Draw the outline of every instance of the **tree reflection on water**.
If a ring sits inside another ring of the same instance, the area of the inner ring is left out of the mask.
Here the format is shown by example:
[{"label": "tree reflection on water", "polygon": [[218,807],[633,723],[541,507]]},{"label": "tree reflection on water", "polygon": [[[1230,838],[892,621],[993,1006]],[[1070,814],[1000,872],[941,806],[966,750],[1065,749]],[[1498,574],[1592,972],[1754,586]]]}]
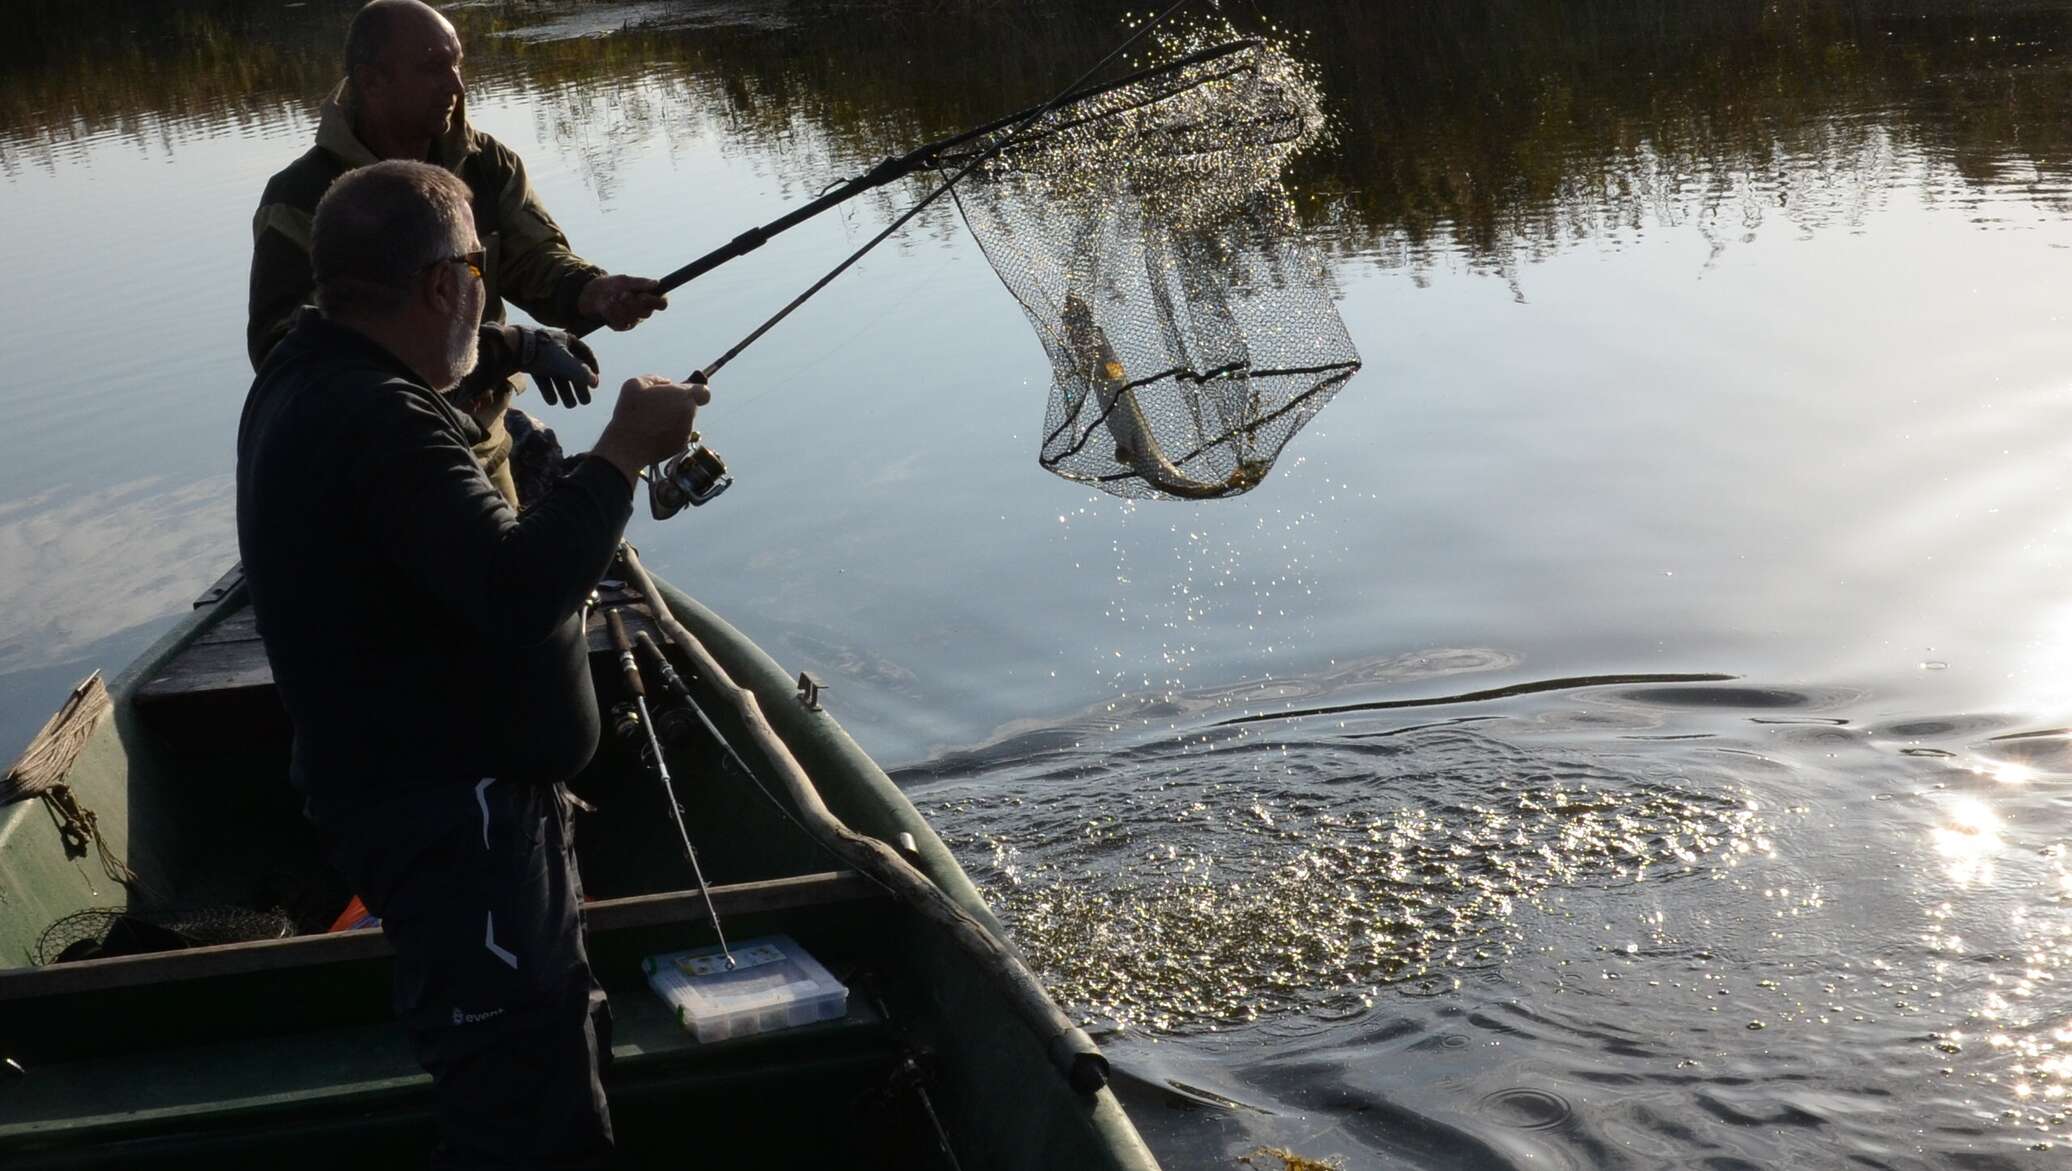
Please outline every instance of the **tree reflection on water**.
[{"label": "tree reflection on water", "polygon": [[[1339,251],[1416,269],[1447,253],[1498,269],[1583,241],[1696,222],[1718,249],[1774,220],[1805,231],[1852,224],[1896,184],[1924,183],[1932,196],[1970,200],[2016,194],[2061,207],[2072,162],[2072,132],[2060,115],[2072,90],[2064,53],[2072,13],[2065,5],[1908,0],[1670,0],[1639,6],[1608,0],[1508,0],[1347,5],[1301,0],[1273,9],[1322,73],[1339,141],[1302,162],[1303,213]],[[499,0],[456,7],[478,93],[525,96],[607,199],[618,153],[703,123],[774,163],[802,190],[815,190],[837,174],[1040,98],[1120,37],[1112,3],[866,5],[786,0],[690,6],[662,1],[593,7]],[[0,173],[66,166],[91,138],[116,134],[171,153],[193,138],[296,129],[334,79],[343,26],[355,4],[325,0],[294,8],[236,0],[173,7],[41,0],[23,18],[42,33],[0,45]]]}]

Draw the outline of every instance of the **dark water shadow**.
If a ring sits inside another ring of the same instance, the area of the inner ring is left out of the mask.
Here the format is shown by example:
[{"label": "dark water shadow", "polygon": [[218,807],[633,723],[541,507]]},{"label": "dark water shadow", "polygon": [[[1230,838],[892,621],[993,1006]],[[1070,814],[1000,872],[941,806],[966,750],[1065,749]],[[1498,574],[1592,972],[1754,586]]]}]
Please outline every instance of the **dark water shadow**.
[{"label": "dark water shadow", "polygon": [[[1805,692],[1780,688],[1754,687],[1656,687],[1643,690],[1621,691],[1615,698],[1631,702],[1660,707],[1742,709],[1780,709],[1814,706],[1817,698]],[[1712,676],[1716,679],[1729,678],[1724,676]]]},{"label": "dark water shadow", "polygon": [[[1737,676],[1713,673],[1617,674],[1566,677],[1535,681],[1476,691],[1411,699],[1385,700],[1248,715],[1219,721],[1215,726],[1220,727],[1330,715],[1492,701],[1540,693],[1634,684],[1665,684],[1732,680]],[[1621,693],[1626,698],[1651,694],[1647,692]]]}]

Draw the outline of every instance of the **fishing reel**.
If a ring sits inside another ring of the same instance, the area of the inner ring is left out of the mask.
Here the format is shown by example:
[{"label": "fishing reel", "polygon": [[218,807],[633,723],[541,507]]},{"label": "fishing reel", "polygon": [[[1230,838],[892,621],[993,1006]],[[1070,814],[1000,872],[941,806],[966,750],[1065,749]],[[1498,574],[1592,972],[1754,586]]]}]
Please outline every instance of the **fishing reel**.
[{"label": "fishing reel", "polygon": [[[637,705],[629,702],[616,705],[609,714],[611,735],[627,750],[643,761],[652,757],[652,748]],[[649,711],[655,725],[656,738],[665,746],[675,748],[690,742],[699,735],[701,729],[692,714],[677,708]]]},{"label": "fishing reel", "polygon": [[631,701],[616,705],[610,712],[610,726],[613,738],[629,750],[638,754],[647,749],[646,735],[638,709]]},{"label": "fishing reel", "polygon": [[733,478],[724,461],[716,452],[702,444],[698,433],[693,432],[686,448],[662,464],[651,466],[646,472],[652,516],[658,520],[668,519],[687,506],[701,506],[719,495],[732,485]]}]

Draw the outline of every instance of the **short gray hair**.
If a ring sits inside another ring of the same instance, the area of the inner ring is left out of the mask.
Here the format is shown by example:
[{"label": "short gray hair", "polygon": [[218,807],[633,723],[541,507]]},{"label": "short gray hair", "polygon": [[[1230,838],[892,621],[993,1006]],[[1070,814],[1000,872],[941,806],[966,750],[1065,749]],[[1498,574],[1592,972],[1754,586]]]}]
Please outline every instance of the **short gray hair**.
[{"label": "short gray hair", "polygon": [[419,161],[389,160],[358,168],[337,180],[318,203],[313,223],[311,252],[318,308],[327,315],[386,315],[406,303],[411,281],[427,267],[464,252],[472,217],[470,190],[453,173]]}]

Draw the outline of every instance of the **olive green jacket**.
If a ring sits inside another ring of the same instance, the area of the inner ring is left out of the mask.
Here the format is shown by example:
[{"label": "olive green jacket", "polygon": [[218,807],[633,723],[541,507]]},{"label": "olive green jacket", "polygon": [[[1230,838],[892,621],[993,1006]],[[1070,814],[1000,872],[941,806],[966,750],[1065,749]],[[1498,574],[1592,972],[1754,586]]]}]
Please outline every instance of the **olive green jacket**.
[{"label": "olive green jacket", "polygon": [[[502,321],[506,297],[545,325],[567,328],[586,323],[575,310],[582,287],[604,271],[578,257],[529,186],[523,163],[511,149],[467,124],[464,104],[457,109],[447,133],[434,144],[429,160],[454,172],[472,191],[477,230],[486,254],[484,321]],[[313,301],[314,281],[310,258],[311,228],[315,205],[334,180],[349,170],[378,160],[356,137],[349,112],[348,84],[342,83],[323,104],[315,145],[268,181],[255,217],[247,334],[249,356],[256,370],[287,331],[297,310]]]}]

